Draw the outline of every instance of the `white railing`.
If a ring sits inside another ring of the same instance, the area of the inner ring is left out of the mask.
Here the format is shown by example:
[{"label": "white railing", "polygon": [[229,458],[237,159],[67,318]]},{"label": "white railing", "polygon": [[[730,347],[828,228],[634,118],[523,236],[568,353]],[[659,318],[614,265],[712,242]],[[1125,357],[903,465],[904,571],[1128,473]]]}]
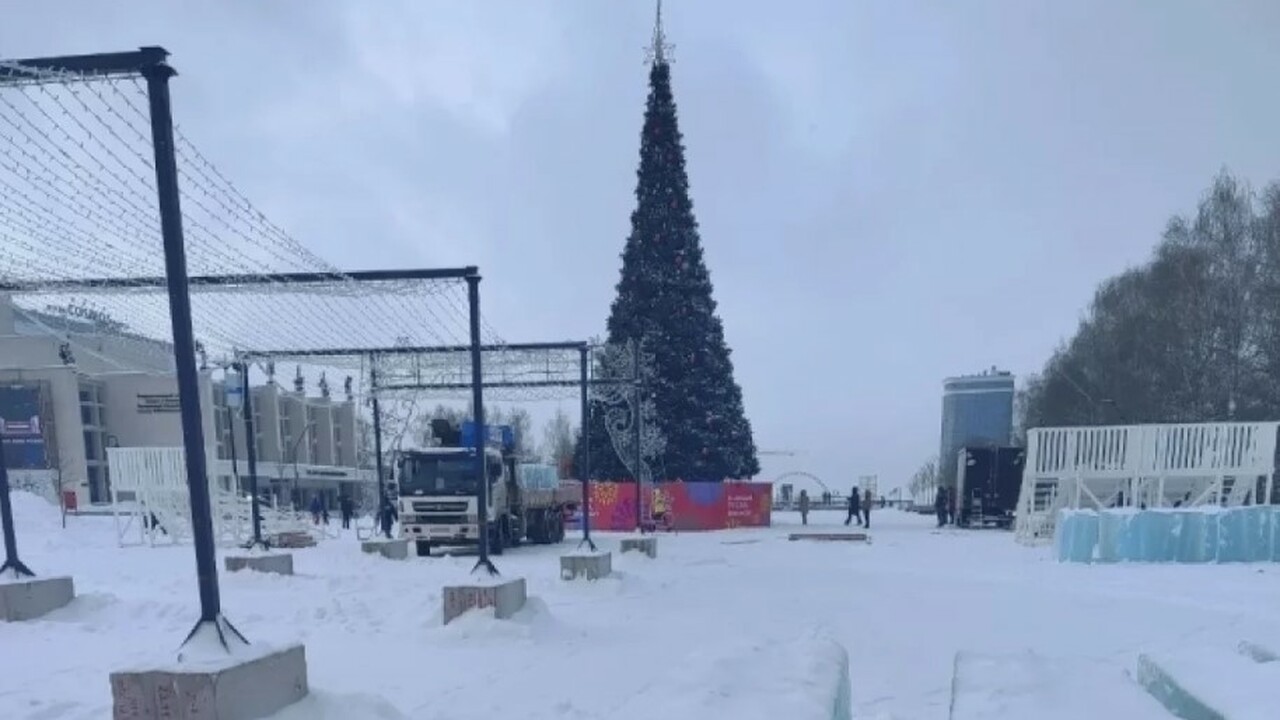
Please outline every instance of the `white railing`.
[{"label": "white railing", "polygon": [[[109,448],[107,452],[111,476],[111,496],[118,541],[121,545],[185,543],[191,536],[191,512],[183,448]],[[216,481],[209,486],[216,544],[225,547],[245,545],[252,536],[251,500]],[[260,504],[264,537],[283,532],[311,532],[314,528],[304,515],[267,504]],[[217,463],[210,461],[209,468],[218,468]]]},{"label": "white railing", "polygon": [[[1217,504],[1231,506],[1268,501],[1272,496],[1277,438],[1280,422],[1216,423],[1032,429],[1028,434],[1027,456],[1014,530],[1020,543],[1048,542],[1053,535],[1057,513],[1063,509],[1086,508]],[[1264,489],[1257,498],[1260,480]]]}]

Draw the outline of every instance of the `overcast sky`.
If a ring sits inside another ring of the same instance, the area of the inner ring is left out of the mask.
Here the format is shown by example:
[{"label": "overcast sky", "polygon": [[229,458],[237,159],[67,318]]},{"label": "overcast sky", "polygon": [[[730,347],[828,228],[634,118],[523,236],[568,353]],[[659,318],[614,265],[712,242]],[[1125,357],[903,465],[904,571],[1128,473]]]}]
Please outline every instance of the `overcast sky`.
[{"label": "overcast sky", "polygon": [[[997,365],[1025,376],[1072,332],[1098,281],[1146,258],[1171,213],[1188,211],[1223,166],[1258,185],[1280,176],[1280,4],[1272,0],[1023,1],[983,2],[666,0],[667,33],[676,46],[673,76],[697,216],[719,306],[760,449],[798,451],[797,458],[763,457],[766,477],[804,469],[841,488],[859,474],[880,474],[882,487],[900,483],[938,447],[942,378]],[[173,53],[175,115],[184,132],[273,219],[337,265],[349,269],[478,264],[484,275],[484,310],[493,326],[510,341],[577,339],[603,332],[629,226],[647,75],[642,49],[653,30],[651,0],[322,1],[84,2],[5,3],[0,56],[16,57],[121,50],[158,43]]]}]

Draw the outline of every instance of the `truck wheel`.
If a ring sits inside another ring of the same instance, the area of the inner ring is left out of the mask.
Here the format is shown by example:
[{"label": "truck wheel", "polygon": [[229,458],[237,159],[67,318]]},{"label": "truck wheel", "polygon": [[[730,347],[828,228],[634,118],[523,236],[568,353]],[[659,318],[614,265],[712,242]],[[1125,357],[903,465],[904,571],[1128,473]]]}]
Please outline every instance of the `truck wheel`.
[{"label": "truck wheel", "polygon": [[430,542],[423,540],[416,540],[416,551],[419,557],[430,557],[431,555]]},{"label": "truck wheel", "polygon": [[551,522],[551,543],[559,543],[563,541],[565,537],[565,527],[564,520],[562,515],[557,514]]}]

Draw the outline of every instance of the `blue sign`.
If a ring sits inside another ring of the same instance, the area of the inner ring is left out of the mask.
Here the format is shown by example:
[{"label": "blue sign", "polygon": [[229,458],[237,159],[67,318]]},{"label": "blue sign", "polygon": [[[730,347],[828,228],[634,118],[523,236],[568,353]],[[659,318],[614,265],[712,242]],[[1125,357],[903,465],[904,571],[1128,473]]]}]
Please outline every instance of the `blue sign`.
[{"label": "blue sign", "polygon": [[45,443],[40,414],[41,398],[38,386],[0,386],[0,446],[6,466],[11,469],[43,469],[48,467]]},{"label": "blue sign", "polygon": [[[504,425],[486,425],[485,444],[499,447],[503,449],[513,449],[515,445],[514,429],[510,426]],[[474,447],[476,438],[475,425],[474,421],[465,421],[461,423],[460,436],[460,445],[467,447]]]}]

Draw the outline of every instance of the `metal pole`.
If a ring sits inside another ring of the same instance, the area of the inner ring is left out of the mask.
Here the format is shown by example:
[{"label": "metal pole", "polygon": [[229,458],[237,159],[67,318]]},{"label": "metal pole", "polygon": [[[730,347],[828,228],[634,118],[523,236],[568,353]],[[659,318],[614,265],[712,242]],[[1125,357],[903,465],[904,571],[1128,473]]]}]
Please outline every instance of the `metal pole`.
[{"label": "metal pole", "polygon": [[497,575],[498,571],[489,557],[488,514],[488,483],[485,452],[485,440],[486,430],[483,397],[479,293],[480,275],[467,276],[470,327],[473,411],[475,434],[473,439],[477,480],[477,498],[478,542],[479,558],[472,572],[483,568],[491,575]]},{"label": "metal pole", "polygon": [[589,347],[584,344],[580,349],[581,413],[581,442],[581,451],[578,474],[581,482],[581,505],[583,538],[580,544],[585,544],[595,551],[596,547],[590,536],[590,444],[589,440],[590,418],[589,385]]},{"label": "metal pole", "polygon": [[176,72],[164,62],[143,68],[142,73],[147,81],[159,205],[177,381],[179,393],[185,461],[189,491],[201,611],[200,619],[190,632],[188,642],[204,623],[213,624],[224,647],[227,639],[223,635],[213,527],[199,395],[199,383],[192,323],[168,81]]},{"label": "metal pole", "polygon": [[637,531],[643,531],[642,510],[642,474],[643,455],[641,447],[641,430],[642,414],[641,409],[642,399],[640,373],[640,342],[638,338],[633,343],[633,365],[632,370],[634,410],[633,434],[635,465],[635,473],[636,525]]},{"label": "metal pole", "polygon": [[235,491],[238,493],[240,489],[238,482],[239,479],[237,459],[237,450],[234,435],[235,428],[234,417],[234,409],[228,406],[227,408],[227,422],[228,442],[230,458],[232,464],[233,478],[236,483]]},{"label": "metal pole", "polygon": [[5,552],[5,561],[0,567],[0,577],[7,570],[12,572],[15,577],[34,577],[34,573],[19,560],[16,545],[16,536],[10,496],[10,488],[7,470],[2,451],[0,451],[0,522],[3,522],[3,537]]},{"label": "metal pole", "polygon": [[[377,477],[377,489],[378,497],[376,515],[380,528],[387,501],[384,480],[384,469],[382,447],[381,416],[377,391],[376,356],[370,356],[370,374],[371,400],[373,419],[375,466]],[[383,533],[387,539],[391,539],[390,531],[388,530]]]},{"label": "metal pole", "polygon": [[243,362],[239,365],[242,381],[242,410],[244,417],[243,423],[246,436],[246,453],[249,491],[251,495],[251,510],[253,535],[250,547],[267,548],[267,544],[261,537],[261,513],[257,469],[256,434],[253,415],[253,405],[249,377],[249,362]]}]

